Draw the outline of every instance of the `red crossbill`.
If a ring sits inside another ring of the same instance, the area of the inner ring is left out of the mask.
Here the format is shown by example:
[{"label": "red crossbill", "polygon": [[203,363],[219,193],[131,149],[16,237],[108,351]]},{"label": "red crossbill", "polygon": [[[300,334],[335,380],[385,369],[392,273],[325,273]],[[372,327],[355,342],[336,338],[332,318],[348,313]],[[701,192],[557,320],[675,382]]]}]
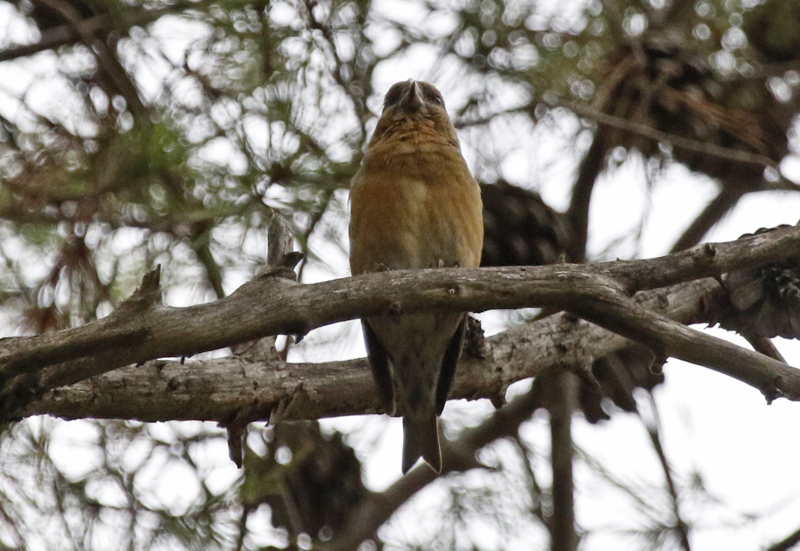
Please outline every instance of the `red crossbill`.
[{"label": "red crossbill", "polygon": [[[383,111],[360,168],[351,183],[350,262],[352,274],[385,270],[442,267],[477,267],[480,262],[483,239],[482,203],[480,189],[464,161],[455,130],[446,112],[440,92],[431,84],[410,80],[392,85],[385,97]],[[398,408],[403,416],[404,442],[402,469],[405,474],[421,456],[437,472],[441,472],[441,455],[437,425],[452,383],[465,332],[466,313],[439,312],[435,313],[377,315],[363,319],[362,323],[369,360],[379,395],[387,413],[394,414]]]}]

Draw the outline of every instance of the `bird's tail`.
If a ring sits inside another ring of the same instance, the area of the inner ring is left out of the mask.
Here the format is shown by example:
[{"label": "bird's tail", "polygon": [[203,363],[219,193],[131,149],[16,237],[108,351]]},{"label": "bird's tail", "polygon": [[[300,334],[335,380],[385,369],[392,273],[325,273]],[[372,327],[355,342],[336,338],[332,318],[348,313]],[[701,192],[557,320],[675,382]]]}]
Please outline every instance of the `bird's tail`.
[{"label": "bird's tail", "polygon": [[430,418],[421,420],[403,417],[404,439],[402,468],[403,474],[407,473],[421,456],[437,473],[441,472],[442,464],[441,453],[437,425],[437,417],[434,413]]}]

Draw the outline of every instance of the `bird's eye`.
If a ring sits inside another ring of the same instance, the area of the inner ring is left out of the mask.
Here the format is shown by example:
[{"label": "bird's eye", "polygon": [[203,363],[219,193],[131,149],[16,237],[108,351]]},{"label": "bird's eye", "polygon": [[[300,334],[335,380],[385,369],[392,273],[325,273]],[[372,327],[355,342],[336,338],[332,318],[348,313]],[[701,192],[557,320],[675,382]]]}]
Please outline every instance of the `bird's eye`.
[{"label": "bird's eye", "polygon": [[430,103],[438,105],[443,105],[443,99],[439,91],[435,88],[429,84],[424,83],[422,89],[425,100]]}]

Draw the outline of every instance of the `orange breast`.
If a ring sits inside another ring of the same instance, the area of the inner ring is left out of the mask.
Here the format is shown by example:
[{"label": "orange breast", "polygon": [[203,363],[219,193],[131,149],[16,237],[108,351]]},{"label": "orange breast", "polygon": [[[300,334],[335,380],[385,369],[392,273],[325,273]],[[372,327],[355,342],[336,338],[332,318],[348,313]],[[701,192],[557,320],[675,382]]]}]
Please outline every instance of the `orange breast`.
[{"label": "orange breast", "polygon": [[438,143],[416,143],[411,151],[408,143],[390,144],[377,145],[366,157],[351,187],[351,219],[350,230],[351,252],[351,270],[353,274],[373,271],[382,266],[393,269],[438,267],[440,260],[447,266],[460,265],[466,267],[479,266],[483,237],[482,207],[479,187],[470,174],[465,162],[456,148]]}]

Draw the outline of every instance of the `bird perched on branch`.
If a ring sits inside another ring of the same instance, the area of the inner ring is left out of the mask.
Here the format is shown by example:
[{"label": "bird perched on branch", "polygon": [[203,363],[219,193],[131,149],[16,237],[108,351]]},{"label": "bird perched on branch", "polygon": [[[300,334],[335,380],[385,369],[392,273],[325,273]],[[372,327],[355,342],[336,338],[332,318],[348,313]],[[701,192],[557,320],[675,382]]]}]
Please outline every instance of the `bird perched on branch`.
[{"label": "bird perched on branch", "polygon": [[[477,267],[480,262],[483,239],[482,203],[479,185],[471,175],[462,154],[455,130],[447,114],[440,92],[432,84],[411,80],[392,85],[385,97],[383,111],[360,167],[351,184],[350,262],[352,274],[389,270],[446,267]],[[387,413],[394,414],[398,408],[403,417],[404,439],[402,469],[405,474],[421,456],[437,472],[441,472],[441,455],[437,425],[452,383],[465,332],[467,313],[433,312],[414,314],[388,313],[363,319],[362,323],[370,365],[381,400]]]}]

